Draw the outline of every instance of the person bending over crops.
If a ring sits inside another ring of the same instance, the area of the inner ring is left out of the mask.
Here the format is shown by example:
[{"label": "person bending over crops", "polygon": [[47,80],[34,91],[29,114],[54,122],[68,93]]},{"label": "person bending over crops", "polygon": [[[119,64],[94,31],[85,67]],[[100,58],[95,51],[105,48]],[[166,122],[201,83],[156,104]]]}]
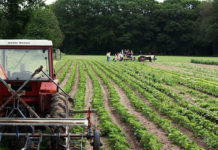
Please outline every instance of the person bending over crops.
[{"label": "person bending over crops", "polygon": [[115,54],[113,61],[115,61],[115,63],[118,59],[118,55],[120,53]]}]

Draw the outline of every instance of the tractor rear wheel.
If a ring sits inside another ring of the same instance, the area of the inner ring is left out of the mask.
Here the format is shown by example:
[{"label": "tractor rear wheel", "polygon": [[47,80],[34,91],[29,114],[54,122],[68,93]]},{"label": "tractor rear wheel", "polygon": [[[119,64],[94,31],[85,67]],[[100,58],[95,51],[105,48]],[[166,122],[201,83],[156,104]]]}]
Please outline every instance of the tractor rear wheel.
[{"label": "tractor rear wheel", "polygon": [[[51,118],[66,118],[68,113],[66,109],[66,105],[68,104],[68,110],[72,108],[72,104],[68,101],[68,99],[64,94],[60,93],[55,93],[57,94],[52,95],[50,109],[51,110],[50,113]],[[52,149],[57,150],[62,150],[66,149],[67,142],[66,138],[61,138],[55,137],[50,140],[52,140],[51,145]],[[66,127],[54,127],[52,128],[54,133],[67,133],[69,129]]]},{"label": "tractor rear wheel", "polygon": [[100,142],[100,131],[98,130],[96,130],[94,134],[94,141],[93,146],[93,150],[100,150],[101,143]]}]

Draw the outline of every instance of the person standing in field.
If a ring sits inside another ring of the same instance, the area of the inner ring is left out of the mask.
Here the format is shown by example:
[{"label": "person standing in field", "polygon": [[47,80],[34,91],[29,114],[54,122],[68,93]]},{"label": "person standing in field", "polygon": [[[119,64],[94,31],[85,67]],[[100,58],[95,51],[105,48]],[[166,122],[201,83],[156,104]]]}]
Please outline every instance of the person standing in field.
[{"label": "person standing in field", "polygon": [[123,56],[124,58],[123,54],[120,53],[120,61],[123,61]]},{"label": "person standing in field", "polygon": [[120,53],[117,53],[117,60],[120,61]]},{"label": "person standing in field", "polygon": [[107,52],[106,57],[107,55],[107,62],[111,61],[110,60],[110,52]]}]

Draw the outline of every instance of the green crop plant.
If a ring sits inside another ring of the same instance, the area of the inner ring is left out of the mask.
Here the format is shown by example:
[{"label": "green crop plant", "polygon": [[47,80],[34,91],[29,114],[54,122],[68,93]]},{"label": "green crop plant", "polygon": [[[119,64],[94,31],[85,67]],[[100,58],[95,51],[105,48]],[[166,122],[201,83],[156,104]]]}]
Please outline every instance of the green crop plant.
[{"label": "green crop plant", "polygon": [[212,65],[218,65],[218,61],[208,60],[203,60],[191,59],[191,63],[203,64]]},{"label": "green crop plant", "polygon": [[[130,75],[129,78],[134,78],[132,77],[136,78],[134,79],[136,83],[144,88],[146,87],[146,90],[154,94],[157,98],[161,99],[164,97],[166,100],[167,98],[170,102],[170,98],[169,100],[170,96],[173,100],[181,106],[190,110],[194,112],[196,112],[201,115],[207,119],[208,119],[216,123],[217,121],[218,123],[218,115],[212,112],[201,108],[190,103],[185,100],[178,94],[174,92],[162,84],[157,83],[152,81],[153,80],[148,80],[142,76],[136,74],[130,69],[125,69],[125,73],[129,74]],[[122,67],[121,69],[117,69],[117,71],[124,69]],[[153,91],[151,87],[155,88]],[[207,122],[206,124],[211,124]],[[166,97],[166,95],[169,96],[169,97]],[[202,120],[204,120],[203,118]]]},{"label": "green crop plant", "polygon": [[74,60],[72,69],[70,75],[70,76],[67,81],[65,87],[64,85],[64,90],[66,93],[70,93],[71,89],[72,91],[72,86],[74,82],[75,78],[76,70],[77,62],[75,61]]},{"label": "green crop plant", "polygon": [[100,120],[100,129],[102,136],[105,136],[110,143],[110,148],[114,150],[128,150],[129,148],[129,146],[126,140],[126,137],[121,133],[121,129],[116,125],[113,123],[107,112],[104,107],[103,102],[100,84],[99,83],[97,78],[93,73],[89,66],[89,65],[86,64],[87,72],[92,81],[93,87],[92,108],[97,109],[97,114]]},{"label": "green crop plant", "polygon": [[64,69],[61,73],[59,77],[58,78],[59,84],[62,83],[62,82],[64,79],[66,75],[69,71],[69,67],[70,68],[72,64],[72,60],[71,60]]},{"label": "green crop plant", "polygon": [[96,64],[102,71],[119,85],[125,92],[130,100],[131,104],[138,110],[142,112],[145,116],[151,120],[160,127],[168,134],[168,138],[175,143],[181,147],[188,150],[191,149],[200,149],[197,145],[196,143],[189,141],[188,137],[182,133],[177,129],[172,127],[172,126],[169,120],[163,119],[158,116],[156,112],[155,112],[150,108],[143,103],[134,93],[130,88],[111,73],[106,71],[103,67],[101,67],[97,64]]},{"label": "green crop plant", "polygon": [[57,62],[54,68],[55,68],[55,72],[56,74],[60,72],[59,71],[70,61],[68,59],[64,59],[64,60]]},{"label": "green crop plant", "polygon": [[141,144],[143,144],[144,148],[144,149],[151,150],[156,150],[160,149],[161,145],[160,141],[158,141],[156,136],[155,136],[150,133],[146,132],[146,127],[142,126],[139,121],[135,119],[134,115],[128,113],[128,111],[124,106],[120,104],[119,99],[120,99],[116,91],[106,76],[104,76],[92,63],[92,67],[96,73],[102,80],[107,87],[109,91],[110,97],[110,101],[113,107],[116,111],[121,117],[123,121],[127,123],[132,127],[134,131],[136,136],[138,137]]},{"label": "green crop plant", "polygon": [[[169,103],[169,101],[160,101],[154,97],[154,96],[147,92],[141,87],[135,84],[135,82],[131,81],[131,79],[122,75],[116,71],[113,71],[113,74],[119,75],[119,79],[120,77],[121,79],[141,93],[142,95],[143,96],[148,99],[151,104],[161,112],[166,115],[170,117],[173,120],[177,122],[181,125],[190,130],[190,129],[194,132],[196,136],[199,136],[203,138],[205,143],[208,147],[217,147],[218,144],[216,139],[218,137],[206,129],[205,131],[206,123],[205,126],[199,125],[205,123],[197,119],[200,116],[196,115],[195,115],[190,111],[180,107],[172,103]],[[112,68],[107,67],[107,65],[104,65],[104,68],[106,68],[110,70],[111,72]],[[189,120],[189,118],[184,116],[185,115],[189,115],[187,116],[192,117],[192,121]],[[214,131],[214,127],[215,128],[217,127],[215,126],[210,129],[210,130]],[[149,87],[150,89],[152,88],[150,87]]]}]

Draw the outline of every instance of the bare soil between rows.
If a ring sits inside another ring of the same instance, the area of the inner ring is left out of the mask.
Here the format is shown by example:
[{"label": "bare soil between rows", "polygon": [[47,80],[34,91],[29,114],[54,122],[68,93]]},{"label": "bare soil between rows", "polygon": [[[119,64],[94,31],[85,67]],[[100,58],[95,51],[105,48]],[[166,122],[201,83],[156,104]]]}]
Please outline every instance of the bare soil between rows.
[{"label": "bare soil between rows", "polygon": [[[93,88],[92,83],[90,79],[87,74],[88,73],[85,73],[86,81],[86,85],[85,100],[85,104],[84,108],[85,110],[91,108],[91,104],[93,93]],[[93,150],[93,148],[90,144],[90,142],[91,141],[87,140],[86,141],[85,149],[88,150]],[[91,120],[94,124],[94,121],[93,116]]]},{"label": "bare soil between rows", "polygon": [[[162,69],[171,71],[175,72],[177,72],[175,71],[180,72],[182,68],[177,67],[173,66],[168,66],[161,64],[149,63],[149,66],[153,66],[151,67]],[[205,94],[209,96],[211,96],[215,98],[218,98],[218,96],[213,96],[213,95],[203,91],[198,91]],[[218,86],[216,85],[215,85],[211,83],[211,85]],[[194,90],[196,89],[191,88]],[[189,88],[186,86],[185,86],[185,87]],[[201,65],[200,63],[199,65]]]},{"label": "bare soil between rows", "polygon": [[77,62],[76,68],[76,72],[74,81],[71,92],[69,94],[73,99],[75,95],[78,88],[79,78],[79,65]]},{"label": "bare soil between rows", "polygon": [[[107,139],[106,137],[101,137],[101,141],[103,145],[102,145],[104,150],[110,149],[110,144]],[[99,81],[99,79],[94,71],[91,69],[93,73],[98,79]],[[98,123],[96,124],[100,124],[99,120],[97,120]],[[102,94],[103,96],[102,98],[105,100],[104,97],[104,95]],[[102,90],[101,89],[102,93],[104,92]],[[100,86],[101,86],[101,85],[100,84]]]},{"label": "bare soil between rows", "polygon": [[[130,89],[142,100],[144,104],[150,107],[153,111],[157,112],[158,116],[160,117],[171,121],[172,127],[177,128],[182,133],[183,133],[189,137],[189,140],[194,141],[196,142],[199,147],[206,149],[208,149],[206,145],[204,144],[202,139],[200,138],[196,138],[192,132],[181,126],[177,123],[169,118],[169,117],[164,115],[154,108],[147,99],[146,99],[137,91],[131,87],[129,86]],[[130,110],[131,106],[132,107],[129,101],[127,96],[125,94],[121,88],[112,81],[111,81],[116,89],[121,98],[121,102],[122,104],[122,101],[124,106],[127,105],[129,105],[125,107],[129,110]],[[152,122],[153,126],[156,126],[157,129],[161,130],[162,133],[165,141],[166,139],[168,143],[169,141],[171,145],[172,143],[167,139],[167,135],[164,133],[163,133],[162,129],[155,125],[152,121],[148,120],[148,121]],[[144,116],[142,116],[138,118],[140,120],[146,117]],[[156,135],[159,139],[159,135],[157,134],[153,134]],[[178,146],[173,144],[173,146],[177,146],[175,147],[179,148]],[[167,148],[167,145],[166,147],[164,146],[163,148]],[[154,131],[155,133],[155,129],[153,129]],[[138,111],[133,110],[136,112]],[[124,98],[121,97],[124,96]],[[160,139],[162,142],[161,138]],[[123,101],[122,100],[123,98]],[[128,103],[130,104],[127,104]],[[148,130],[149,132],[149,129]]]},{"label": "bare soil between rows", "polygon": [[129,113],[134,115],[137,120],[139,120],[139,122],[147,128],[147,132],[151,133],[157,137],[157,139],[161,141],[162,145],[161,150],[167,150],[171,149],[176,150],[180,150],[181,148],[174,144],[170,141],[169,141],[167,136],[164,131],[155,124],[150,120],[148,119],[143,115],[139,112],[134,109],[130,102],[130,101],[122,89],[116,84],[112,81],[111,82],[116,90],[120,97],[120,103],[127,109]]},{"label": "bare soil between rows", "polygon": [[70,77],[73,66],[73,63],[72,63],[69,70],[68,71],[63,81],[61,82],[59,86],[63,89],[67,82],[67,81],[69,78]]},{"label": "bare soil between rows", "polygon": [[60,75],[63,71],[66,66],[65,64],[61,69],[61,71],[60,69],[56,76],[59,77]]},{"label": "bare soil between rows", "polygon": [[121,130],[121,132],[125,135],[128,145],[129,143],[130,149],[131,150],[138,150],[143,149],[142,144],[141,146],[136,137],[137,136],[133,136],[134,134],[134,133],[131,127],[121,121],[121,117],[117,113],[112,107],[110,103],[110,98],[109,93],[107,87],[99,77],[98,76],[98,80],[100,84],[103,98],[104,102],[104,106],[113,123],[117,125]]},{"label": "bare soil between rows", "polygon": [[207,146],[203,143],[203,139],[199,138],[196,138],[192,132],[185,128],[181,126],[176,122],[172,120],[167,116],[164,115],[152,106],[147,99],[144,98],[139,92],[135,90],[131,87],[129,87],[142,101],[145,105],[149,106],[153,111],[157,112],[158,116],[164,119],[170,120],[172,125],[172,127],[177,128],[178,128],[178,130],[182,133],[183,133],[188,136],[189,140],[194,141],[196,142],[199,147],[206,149],[208,149]]},{"label": "bare soil between rows", "polygon": [[[166,134],[158,127],[151,121],[149,120],[139,112],[136,111],[131,105],[128,98],[121,88],[112,81],[111,82],[120,96],[120,103],[126,107],[129,111],[129,113],[134,114],[137,120],[139,120],[141,124],[142,124],[147,127],[147,131],[157,136],[160,141],[162,141],[163,146],[162,146],[161,150],[166,150],[170,149],[174,150],[181,149],[176,145],[172,144],[168,139]],[[130,149],[134,150],[143,149],[143,148],[138,141],[134,135],[133,137],[133,132],[128,125],[122,122],[121,121],[120,117],[115,111],[110,104],[110,99],[107,87],[106,86],[99,77],[98,78],[101,88],[104,101],[104,105],[106,110],[108,111],[109,115],[114,123],[121,129],[123,134],[126,136],[128,144],[130,145]],[[189,137],[190,140],[194,141],[201,147],[205,149],[208,149],[203,142],[203,140],[199,138],[195,138],[193,134],[193,133],[177,124],[176,122],[172,121],[172,126],[179,129],[179,131],[185,134]],[[91,102],[93,94],[93,88],[91,80],[88,76],[86,73],[86,84],[85,105],[85,109],[87,109],[91,106]],[[72,87],[72,91],[71,91],[69,96],[74,97],[78,87],[79,79],[79,64],[77,64],[76,73],[74,83]],[[139,98],[148,106],[158,113],[159,116],[166,119],[171,120],[166,116],[163,115],[152,107],[152,105],[142,96],[136,91],[132,89]],[[66,83],[72,69],[73,63],[72,63],[70,68],[65,78],[61,84],[59,85],[63,88]],[[109,145],[108,141],[103,137],[101,140],[103,144],[103,149],[108,149]],[[88,144],[90,143],[86,144],[86,149],[90,149],[88,150],[94,149]]]}]

